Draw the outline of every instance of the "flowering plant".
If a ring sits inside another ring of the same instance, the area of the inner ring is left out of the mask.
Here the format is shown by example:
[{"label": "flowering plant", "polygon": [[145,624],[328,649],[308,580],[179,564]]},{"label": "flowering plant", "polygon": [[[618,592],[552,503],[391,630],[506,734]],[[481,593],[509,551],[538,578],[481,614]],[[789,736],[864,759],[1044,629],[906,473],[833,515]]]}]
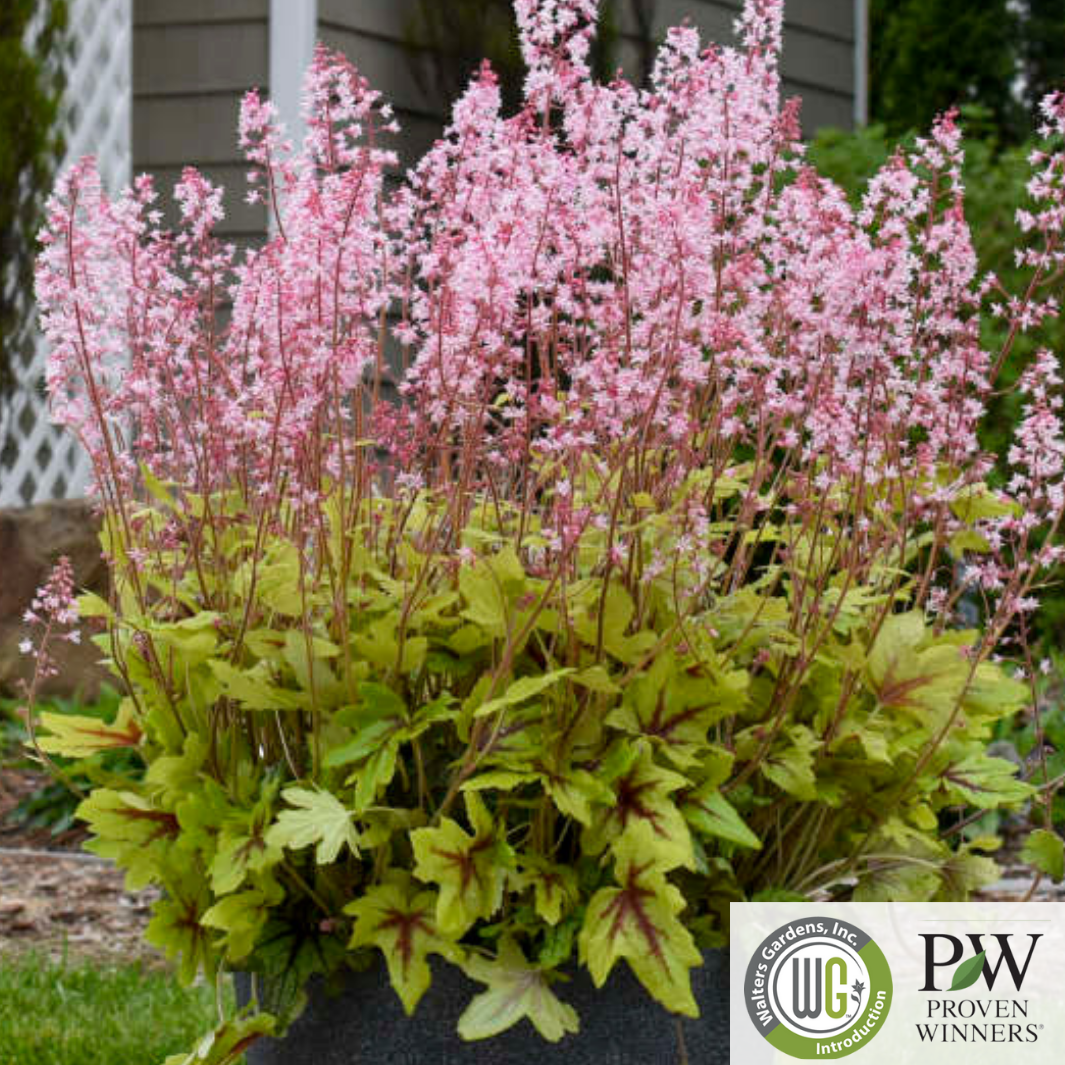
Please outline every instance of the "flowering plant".
[{"label": "flowering plant", "polygon": [[[52,198],[37,275],[54,411],[93,455],[114,592],[80,601],[128,694],[113,725],[43,718],[41,747],[70,755],[132,745],[149,767],[137,786],[97,789],[81,807],[99,851],[126,867],[131,885],[162,885],[148,937],[179,959],[183,978],[231,965],[263,974],[271,1010],[225,1024],[202,1049],[203,1060],[230,1061],[248,1041],[288,1023],[306,977],[378,951],[408,1012],[428,987],[433,953],[487,985],[458,1023],[464,1037],[486,1037],[526,1016],[550,1040],[578,1027],[553,974],[576,962],[601,985],[622,958],[667,1009],[696,1014],[688,976],[704,948],[727,942],[727,902],[751,897],[960,898],[997,875],[987,839],[961,843],[940,812],[1023,803],[1033,791],[983,748],[993,722],[1025,705],[1029,689],[994,660],[1022,626],[1043,573],[1059,559],[1063,458],[1056,361],[1042,352],[1022,378],[1028,406],[1009,458],[1013,480],[994,490],[976,432],[1003,358],[980,349],[981,308],[1009,319],[1009,342],[1057,309],[1042,289],[1059,270],[1065,155],[1039,153],[1022,225],[1031,284],[1015,299],[978,274],[963,213],[958,130],[948,114],[910,156],[897,155],[871,182],[860,211],[802,161],[797,102],[778,104],[779,0],[748,0],[737,25],[743,47],[702,49],[692,28],[669,31],[647,90],[588,78],[595,0],[515,0],[528,74],[522,110],[504,118],[493,72],[485,66],[456,105],[447,133],[393,192],[386,183],[391,112],[343,58],[319,48],[306,83],[307,140],[293,155],[268,104],[249,92],[239,125],[253,192],[273,214],[272,239],[242,258],[212,236],[222,194],[191,168],[176,187],[181,227],[163,230],[149,178],[109,202],[89,161],[70,171]],[[1065,98],[1046,101],[1047,136],[1065,130]],[[979,605],[979,625],[957,627],[961,597]]]}]

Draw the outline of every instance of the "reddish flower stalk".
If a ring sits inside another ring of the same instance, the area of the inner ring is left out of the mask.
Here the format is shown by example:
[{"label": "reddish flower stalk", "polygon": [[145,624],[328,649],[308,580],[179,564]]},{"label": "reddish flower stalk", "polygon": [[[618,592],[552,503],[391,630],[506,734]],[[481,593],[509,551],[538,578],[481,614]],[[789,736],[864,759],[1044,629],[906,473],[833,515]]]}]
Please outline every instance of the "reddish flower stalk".
[{"label": "reddish flower stalk", "polygon": [[[269,105],[249,92],[239,125],[253,190],[276,218],[272,239],[241,256],[211,234],[221,215],[220,192],[192,168],[179,181],[180,228],[163,231],[150,179],[109,201],[89,160],[66,174],[51,201],[37,277],[55,418],[77,433],[92,457],[103,506],[123,530],[116,576],[138,588],[138,560],[166,558],[176,589],[186,571],[197,573],[200,607],[224,611],[253,599],[219,548],[229,524],[248,521],[259,531],[240,579],[256,584],[266,532],[287,537],[297,553],[300,587],[326,585],[341,604],[357,548],[390,572],[406,537],[436,555],[465,558],[460,532],[475,509],[492,511],[533,572],[567,581],[575,574],[575,546],[590,529],[605,535],[600,571],[624,581],[641,616],[650,582],[672,571],[681,618],[755,579],[799,589],[791,626],[808,664],[848,589],[872,586],[890,598],[905,587],[944,623],[967,588],[985,597],[983,657],[1035,603],[1033,588],[1062,554],[1054,539],[1063,512],[1063,443],[1056,360],[1043,353],[1022,378],[1026,416],[1008,456],[1014,477],[999,495],[982,488],[991,466],[977,433],[1005,355],[981,349],[978,319],[989,298],[1011,324],[1010,339],[1058,312],[1043,283],[1061,269],[1065,160],[1059,151],[1037,151],[1018,255],[1032,270],[1029,290],[1011,299],[979,274],[964,213],[960,137],[953,113],[872,179],[859,211],[802,160],[797,102],[779,102],[780,1],[749,0],[738,25],[742,48],[703,48],[691,27],[669,31],[648,89],[591,81],[586,60],[597,8],[593,0],[516,0],[528,75],[524,108],[504,117],[494,74],[485,66],[456,105],[447,132],[393,191],[385,177],[397,158],[383,144],[396,127],[388,107],[344,58],[318,48],[306,83],[307,140],[292,153]],[[383,495],[396,500],[402,535],[379,536],[366,522],[365,501]],[[1065,131],[1065,104],[1059,94],[1044,103],[1048,139]],[[389,362],[398,367],[400,402],[385,401]],[[647,515],[662,516],[670,535],[648,538]],[[155,519],[138,510],[152,496]]]}]

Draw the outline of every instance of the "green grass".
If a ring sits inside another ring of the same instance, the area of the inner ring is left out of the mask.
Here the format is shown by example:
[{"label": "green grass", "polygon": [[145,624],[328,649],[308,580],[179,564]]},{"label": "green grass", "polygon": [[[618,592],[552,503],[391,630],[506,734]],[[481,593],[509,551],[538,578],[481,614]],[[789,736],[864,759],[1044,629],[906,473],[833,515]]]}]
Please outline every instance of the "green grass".
[{"label": "green grass", "polygon": [[159,1065],[168,1055],[191,1050],[196,1040],[217,1023],[213,987],[180,988],[171,974],[133,964],[120,965],[85,961],[53,962],[34,954],[17,955],[0,953],[0,1065]]}]

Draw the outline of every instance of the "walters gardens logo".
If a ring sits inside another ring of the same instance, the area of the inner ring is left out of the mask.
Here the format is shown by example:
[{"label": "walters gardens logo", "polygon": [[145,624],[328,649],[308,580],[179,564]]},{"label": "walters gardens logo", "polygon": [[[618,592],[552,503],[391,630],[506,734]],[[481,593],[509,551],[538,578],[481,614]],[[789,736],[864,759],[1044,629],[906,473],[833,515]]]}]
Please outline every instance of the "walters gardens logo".
[{"label": "walters gardens logo", "polygon": [[[963,936],[937,932],[919,934],[924,943],[924,982],[919,991],[927,993],[925,1019],[915,1025],[920,1041],[930,1043],[1036,1043],[1043,1026],[1031,1013],[1031,1002],[1023,993],[1023,985],[1042,933],[968,933]],[[981,980],[994,997],[958,997],[955,993],[971,988]],[[943,984],[949,979],[945,995]]]},{"label": "walters gardens logo", "polygon": [[839,1058],[855,1052],[873,1038],[886,1018],[892,996],[892,977],[885,955],[873,939],[854,923],[826,917],[807,917],[784,924],[762,941],[748,963],[743,994],[751,1021],[768,1042],[782,1052],[797,1058]]}]

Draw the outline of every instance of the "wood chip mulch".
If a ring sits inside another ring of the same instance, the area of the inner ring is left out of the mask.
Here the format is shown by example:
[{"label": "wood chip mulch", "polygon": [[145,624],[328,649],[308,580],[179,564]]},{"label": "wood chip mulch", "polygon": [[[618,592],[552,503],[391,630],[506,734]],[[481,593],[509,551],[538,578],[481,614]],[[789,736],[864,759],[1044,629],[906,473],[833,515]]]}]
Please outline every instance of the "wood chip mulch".
[{"label": "wood chip mulch", "polygon": [[157,961],[160,956],[141,939],[150,915],[150,905],[159,893],[153,889],[129,894],[124,889],[124,874],[110,864],[80,850],[86,834],[79,828],[54,836],[46,829],[30,829],[14,823],[9,815],[18,802],[42,782],[43,776],[26,770],[0,769],[0,952],[37,950],[55,958],[67,954],[101,959]]}]

